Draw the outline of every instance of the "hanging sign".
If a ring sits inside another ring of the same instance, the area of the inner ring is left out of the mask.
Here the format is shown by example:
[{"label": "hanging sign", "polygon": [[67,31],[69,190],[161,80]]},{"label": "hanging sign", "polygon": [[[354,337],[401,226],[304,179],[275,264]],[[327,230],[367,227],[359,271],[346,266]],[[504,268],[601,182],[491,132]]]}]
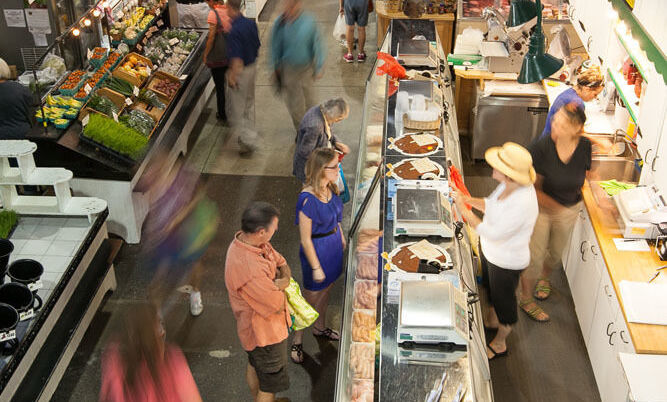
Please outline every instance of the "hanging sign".
[{"label": "hanging sign", "polygon": [[25,15],[22,9],[5,9],[4,14],[7,27],[26,27]]},{"label": "hanging sign", "polygon": [[47,9],[24,9],[28,30],[32,33],[47,34],[51,34],[51,28],[48,11]]}]

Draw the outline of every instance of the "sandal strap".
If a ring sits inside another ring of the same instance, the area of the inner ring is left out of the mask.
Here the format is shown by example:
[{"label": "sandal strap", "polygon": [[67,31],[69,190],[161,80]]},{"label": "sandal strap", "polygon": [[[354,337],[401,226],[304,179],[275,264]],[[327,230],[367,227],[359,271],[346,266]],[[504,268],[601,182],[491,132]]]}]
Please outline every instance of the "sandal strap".
[{"label": "sandal strap", "polygon": [[314,335],[322,337],[326,337],[332,340],[339,340],[340,338],[340,334],[336,331],[328,327],[326,329],[320,330],[316,328],[314,328],[318,333]]},{"label": "sandal strap", "polygon": [[290,350],[299,353],[299,354],[303,352],[303,345],[301,344],[292,344]]}]

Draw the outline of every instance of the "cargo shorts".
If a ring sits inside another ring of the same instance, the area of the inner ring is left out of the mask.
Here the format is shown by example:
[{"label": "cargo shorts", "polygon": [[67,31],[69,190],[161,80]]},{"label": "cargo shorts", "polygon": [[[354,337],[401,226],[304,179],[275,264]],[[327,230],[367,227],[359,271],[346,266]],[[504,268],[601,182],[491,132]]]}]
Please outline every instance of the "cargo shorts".
[{"label": "cargo shorts", "polygon": [[287,355],[287,338],[279,343],[256,348],[251,351],[247,352],[249,362],[256,371],[259,382],[259,388],[262,392],[271,393],[275,393],[287,390],[290,384],[287,369],[288,362]]}]

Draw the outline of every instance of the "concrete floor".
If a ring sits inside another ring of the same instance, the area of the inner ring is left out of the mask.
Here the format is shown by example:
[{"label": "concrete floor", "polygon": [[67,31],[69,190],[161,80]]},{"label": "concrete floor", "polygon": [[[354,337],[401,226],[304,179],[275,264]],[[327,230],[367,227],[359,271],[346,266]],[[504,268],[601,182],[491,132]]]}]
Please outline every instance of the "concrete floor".
[{"label": "concrete floor", "polygon": [[[251,200],[270,201],[281,210],[280,228],[271,243],[288,259],[297,280],[301,278],[298,256],[298,235],[294,226],[294,208],[299,188],[291,173],[294,132],[284,104],[273,92],[267,62],[270,27],[279,12],[279,0],[270,0],[258,23],[262,43],[256,87],[257,128],[262,138],[260,149],[250,158],[239,158],[236,139],[215,118],[215,99],[210,99],[208,108],[195,128],[199,133],[198,139],[188,157],[190,162],[204,173],[210,197],[218,203],[222,216],[222,225],[211,247],[203,258],[206,268],[202,290],[205,307],[203,314],[196,318],[190,316],[186,296],[176,296],[165,320],[168,341],[176,343],[183,349],[203,398],[207,401],[251,401],[243,374],[247,358],[239,343],[224,284],[224,260],[227,247],[239,225],[242,209]],[[492,362],[491,368],[496,401],[599,401],[593,376],[574,313],[567,283],[560,272],[554,281],[555,293],[547,305],[553,318],[550,324],[534,324],[523,314],[509,341],[513,350],[507,358]],[[150,275],[138,264],[141,246],[124,245],[115,262],[119,288],[110,295],[95,317],[54,396],[53,401],[88,401],[97,399],[100,385],[100,354],[119,324],[123,313],[144,298]],[[315,15],[328,50],[325,75],[316,84],[317,99],[321,101],[334,96],[344,96],[352,106],[349,118],[333,127],[334,131],[353,151],[344,161],[345,172],[355,171],[366,79],[375,59],[375,14],[369,23],[367,53],[370,57],[365,64],[347,64],[342,61],[343,50],[331,36],[338,8],[338,0],[303,1],[306,8]],[[319,341],[307,334],[304,339],[306,359],[303,365],[289,364],[291,388],[283,394],[293,401],[332,401],[336,370],[337,344]],[[464,174],[472,195],[487,195],[495,186],[488,167],[466,163]],[[342,284],[340,280],[333,289],[327,320],[330,327],[339,328],[341,319]],[[463,137],[463,155],[467,153]]]}]

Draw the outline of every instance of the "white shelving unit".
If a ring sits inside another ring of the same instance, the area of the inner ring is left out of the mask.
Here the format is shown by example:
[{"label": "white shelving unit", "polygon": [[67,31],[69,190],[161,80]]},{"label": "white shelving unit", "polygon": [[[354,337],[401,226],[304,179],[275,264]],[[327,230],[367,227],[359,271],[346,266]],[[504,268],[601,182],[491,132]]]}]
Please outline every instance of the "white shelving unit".
[{"label": "white shelving unit", "polygon": [[[4,208],[13,210],[20,214],[45,215],[85,216],[92,222],[95,216],[107,208],[107,202],[101,199],[92,197],[72,197],[70,187],[70,181],[73,177],[72,171],[62,168],[39,168],[35,166],[33,154],[37,149],[36,143],[25,140],[0,140],[0,200]],[[56,196],[33,196],[19,195],[15,187],[20,185],[41,186],[53,186]],[[16,159],[18,167],[10,167],[9,161],[10,157]]]}]

